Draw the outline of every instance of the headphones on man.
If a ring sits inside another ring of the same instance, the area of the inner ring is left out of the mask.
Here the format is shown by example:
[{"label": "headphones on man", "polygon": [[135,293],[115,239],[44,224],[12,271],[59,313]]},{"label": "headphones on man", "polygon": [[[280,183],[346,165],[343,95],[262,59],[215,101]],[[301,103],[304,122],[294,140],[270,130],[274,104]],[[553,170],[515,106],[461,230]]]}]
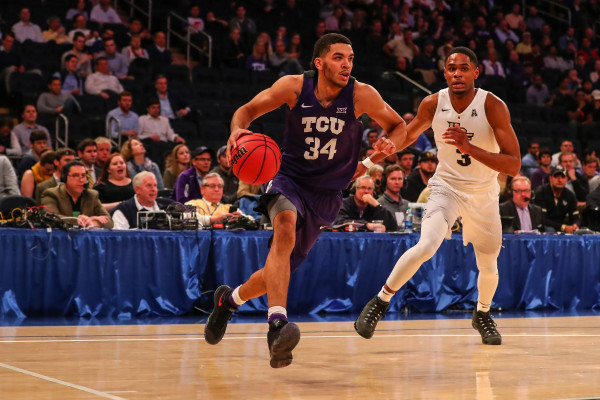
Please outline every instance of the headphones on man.
[{"label": "headphones on man", "polygon": [[531,195],[531,196],[524,199],[527,201],[531,201],[535,198],[535,194],[532,188],[531,187],[531,182],[529,178],[525,176],[517,176],[512,179],[510,183],[510,187],[507,191],[507,195],[512,199],[514,188],[514,182],[519,181],[524,181],[529,183]]}]

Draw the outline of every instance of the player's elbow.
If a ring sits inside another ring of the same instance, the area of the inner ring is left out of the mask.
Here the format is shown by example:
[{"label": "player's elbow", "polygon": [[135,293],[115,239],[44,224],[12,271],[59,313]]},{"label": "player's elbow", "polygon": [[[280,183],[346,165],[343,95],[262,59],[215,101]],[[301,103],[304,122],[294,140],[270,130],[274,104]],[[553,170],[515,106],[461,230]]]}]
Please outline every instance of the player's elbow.
[{"label": "player's elbow", "polygon": [[509,169],[507,172],[507,174],[514,177],[515,176],[519,174],[521,169],[521,159],[518,157],[514,157],[514,158],[509,164]]}]

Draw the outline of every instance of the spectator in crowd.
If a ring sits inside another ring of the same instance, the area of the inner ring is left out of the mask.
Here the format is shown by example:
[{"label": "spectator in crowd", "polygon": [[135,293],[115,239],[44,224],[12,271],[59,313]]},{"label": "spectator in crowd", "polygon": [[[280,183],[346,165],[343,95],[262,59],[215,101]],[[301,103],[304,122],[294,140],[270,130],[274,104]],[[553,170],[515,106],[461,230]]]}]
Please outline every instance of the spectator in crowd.
[{"label": "spectator in crowd", "polygon": [[390,165],[385,169],[384,178],[386,183],[385,186],[385,191],[382,196],[377,199],[380,204],[392,213],[396,217],[396,221],[399,226],[404,219],[409,202],[401,197],[401,190],[404,184],[404,174],[401,167],[398,165]]},{"label": "spectator in crowd", "polygon": [[539,142],[534,140],[530,140],[528,147],[528,152],[522,157],[521,162],[521,173],[527,177],[531,177],[532,173],[539,167],[538,158],[540,150],[540,146]]},{"label": "spectator in crowd", "polygon": [[519,38],[510,28],[506,20],[502,19],[498,23],[497,27],[493,30],[497,41],[503,45],[507,40],[511,40],[515,43],[519,42]]},{"label": "spectator in crowd", "polygon": [[135,193],[135,195],[129,199],[121,202],[114,208],[112,216],[114,223],[114,229],[123,230],[138,228],[138,212],[153,211],[159,211],[160,208],[156,201],[158,190],[156,179],[153,173],[146,171],[142,171],[135,176],[132,182]]},{"label": "spectator in crowd", "polygon": [[257,32],[256,24],[251,18],[246,17],[246,9],[243,5],[239,5],[236,7],[235,16],[230,20],[229,25],[230,29],[238,29],[241,36],[242,41],[246,44],[252,43]]},{"label": "spectator in crowd", "polygon": [[54,171],[51,177],[39,183],[35,188],[35,199],[37,204],[41,204],[42,195],[45,190],[49,188],[58,186],[61,182],[61,178],[63,171],[63,167],[68,163],[74,160],[76,155],[75,151],[69,148],[60,148],[55,152],[53,160],[54,166]]},{"label": "spectator in crowd", "polygon": [[84,42],[86,46],[92,47],[96,41],[100,40],[100,35],[98,31],[92,31],[87,28],[87,20],[83,14],[79,14],[74,17],[73,22],[73,29],[69,31],[68,36],[70,41],[74,42],[76,32],[84,35]]},{"label": "spectator in crowd", "polygon": [[88,177],[88,188],[92,189],[94,185],[98,180],[101,175],[102,169],[96,164],[97,156],[97,144],[92,138],[88,138],[83,140],[78,144],[77,149],[77,154],[80,161],[82,162],[86,169],[86,173]]},{"label": "spectator in crowd", "polygon": [[0,82],[4,87],[5,93],[9,94],[11,90],[10,83],[10,77],[14,72],[23,73],[25,72],[25,68],[22,62],[22,58],[20,52],[16,50],[14,44],[15,38],[13,33],[8,32],[3,35],[1,42],[2,44],[0,47]]},{"label": "spectator in crowd", "polygon": [[501,62],[499,61],[496,49],[492,47],[488,51],[487,57],[482,60],[482,63],[484,67],[484,72],[483,70],[484,77],[491,75],[495,76],[499,76],[503,78],[506,78],[505,72]]},{"label": "spectator in crowd", "polygon": [[529,6],[529,11],[525,20],[526,25],[528,30],[534,33],[534,34],[542,31],[542,27],[545,25],[545,20],[539,15],[537,7],[533,6]]},{"label": "spectator in crowd", "polygon": [[[561,143],[560,147],[560,151],[553,154],[552,155],[551,166],[555,166],[559,164],[559,157],[561,154],[572,153],[575,151],[573,143],[571,140],[563,140]],[[578,160],[575,164],[575,168],[580,168],[580,166]]]},{"label": "spectator in crowd", "polygon": [[521,8],[519,4],[518,3],[514,3],[511,8],[511,12],[507,14],[506,13],[505,19],[511,29],[517,29],[519,22],[524,21],[524,17],[521,13]]},{"label": "spectator in crowd", "polygon": [[529,58],[533,50],[532,48],[533,44],[530,32],[524,32],[522,41],[516,45],[515,50],[519,55],[522,60],[525,60]]},{"label": "spectator in crowd", "polygon": [[117,51],[117,46],[113,37],[109,37],[104,39],[103,40],[103,44],[104,50],[96,55],[96,57],[106,57],[109,67],[109,71],[117,78],[122,79],[126,78],[129,66],[129,61],[127,57]]},{"label": "spectator in crowd", "polygon": [[25,152],[18,165],[17,174],[20,181],[25,171],[29,169],[40,160],[42,154],[47,148],[47,137],[45,132],[41,130],[35,130],[30,133],[29,138],[30,145],[28,150]]},{"label": "spectator in crowd", "polygon": [[275,44],[275,50],[269,57],[269,62],[272,68],[279,72],[280,76],[292,74],[300,74],[304,72],[303,68],[297,58],[291,57],[286,50],[286,46],[284,40],[278,40]]},{"label": "spectator in crowd", "polygon": [[111,153],[112,148],[112,144],[110,139],[104,136],[99,136],[94,139],[97,149],[96,165],[102,169],[107,161]]},{"label": "spectator in crowd", "polygon": [[[412,151],[406,148],[397,153],[398,159],[397,163],[402,169],[404,177],[407,177],[411,174],[413,168],[414,160],[415,156]],[[406,182],[406,178],[404,179]]]},{"label": "spectator in crowd", "polygon": [[367,139],[363,141],[363,147],[372,147],[374,143],[378,140],[379,140],[379,131],[376,129],[369,129],[367,133],[366,138]]},{"label": "spectator in crowd", "polygon": [[152,36],[150,32],[143,26],[142,21],[138,18],[134,18],[130,20],[129,27],[127,34],[131,39],[134,36],[139,36],[141,40],[143,48],[152,44]]},{"label": "spectator in crowd", "polygon": [[204,226],[211,226],[216,223],[223,223],[225,220],[234,221],[241,215],[241,212],[231,210],[232,204],[226,203],[223,199],[224,181],[218,173],[210,172],[203,179],[200,187],[201,197],[187,201],[185,204],[195,206],[197,210],[197,215],[200,223]]},{"label": "spectator in crowd", "polygon": [[575,196],[570,190],[565,190],[565,186],[568,180],[565,169],[562,165],[553,168],[549,177],[549,183],[541,186],[535,192],[535,204],[539,205],[546,214],[546,225],[553,228],[555,231],[560,232],[572,233],[579,228],[578,224],[579,220],[579,213],[577,207],[577,201]]},{"label": "spectator in crowd", "polygon": [[99,95],[106,100],[112,97],[116,98],[124,90],[118,78],[110,74],[108,60],[104,57],[95,58],[96,72],[88,76],[85,83],[85,89],[88,94]]},{"label": "spectator in crowd", "polygon": [[539,167],[532,172],[531,177],[531,181],[532,189],[536,189],[546,182],[550,174],[551,168],[551,159],[552,155],[550,149],[546,147],[542,148],[541,147],[537,156],[537,160]]},{"label": "spectator in crowd", "polygon": [[175,187],[176,181],[179,175],[184,171],[191,167],[190,155],[190,151],[188,147],[184,144],[178,144],[173,148],[172,155],[172,161],[169,167],[165,168],[163,175],[164,188],[168,189],[172,189]]},{"label": "spectator in crowd", "polygon": [[594,178],[599,175],[598,167],[599,163],[598,162],[598,158],[592,155],[587,155],[582,164],[582,172],[583,176],[587,179],[590,193],[594,188],[589,185]]},{"label": "spectator in crowd", "polygon": [[89,18],[89,12],[91,9],[91,5],[88,0],[71,0],[71,7],[67,11],[65,18],[70,21],[79,15],[80,15],[87,21]]},{"label": "spectator in crowd", "polygon": [[56,187],[47,189],[42,194],[42,205],[46,206],[50,212],[57,214],[67,223],[74,225],[79,225],[86,228],[100,227],[103,228],[113,228],[113,222],[108,213],[100,203],[97,192],[93,190],[87,190],[87,176],[85,166],[79,161],[75,160],[66,164],[63,169],[63,175],[61,179],[63,183]]},{"label": "spectator in crowd", "polygon": [[41,30],[39,26],[31,22],[31,14],[29,8],[25,7],[20,10],[19,17],[19,22],[18,22],[12,26],[12,30],[15,35],[15,39],[19,42],[23,43],[27,40],[30,40],[34,42],[42,43],[44,40]]},{"label": "spectator in crowd", "polygon": [[37,101],[37,109],[40,113],[49,114],[60,114],[58,113],[68,114],[79,113],[81,109],[79,104],[72,94],[62,92],[61,81],[59,77],[51,77],[49,80],[48,87],[49,91],[40,94]]},{"label": "spectator in crowd", "polygon": [[[117,103],[118,107],[108,112],[107,117],[106,124],[110,126],[111,137],[116,140],[117,140],[119,136],[129,137],[138,135],[139,129],[139,117],[135,112],[131,110],[132,104],[132,92],[124,91],[119,94]],[[118,120],[119,124],[116,123],[112,118]]]},{"label": "spectator in crowd", "polygon": [[55,153],[50,149],[44,149],[40,156],[40,160],[24,172],[21,179],[21,185],[20,190],[22,195],[33,198],[37,185],[50,178],[54,172],[55,167],[54,165]]},{"label": "spectator in crowd", "polygon": [[106,210],[110,212],[114,208],[121,202],[129,199],[133,197],[135,193],[133,188],[132,181],[128,173],[126,164],[120,153],[112,153],[109,157],[105,164],[100,177],[94,188],[99,194],[99,199]]},{"label": "spectator in crowd", "polygon": [[204,30],[204,21],[200,15],[200,9],[198,5],[193,5],[190,9],[189,15],[187,18],[188,28],[191,33],[196,33],[200,32]]},{"label": "spectator in crowd", "polygon": [[586,198],[586,207],[590,209],[596,209],[596,210],[600,208],[600,188],[596,187],[593,191],[590,192]]},{"label": "spectator in crowd", "polygon": [[239,184],[239,179],[233,173],[232,167],[228,163],[226,155],[226,145],[219,147],[216,156],[216,160],[218,164],[210,171],[219,174],[224,182],[223,197],[223,202],[228,203],[234,203],[237,199],[237,192]]},{"label": "spectator in crowd", "polygon": [[534,73],[532,79],[532,83],[529,87],[526,92],[526,98],[527,104],[542,106],[551,106],[551,99],[549,90],[547,86],[543,81],[540,73]]},{"label": "spectator in crowd", "polygon": [[248,51],[244,43],[241,41],[240,30],[236,28],[231,28],[227,39],[223,47],[223,53],[222,57],[224,66],[228,68],[245,68],[245,62]]},{"label": "spectator in crowd", "polygon": [[420,50],[418,46],[414,43],[413,38],[413,32],[409,27],[403,30],[403,34],[401,38],[397,37],[392,39],[386,43],[383,47],[383,51],[389,56],[396,57],[405,57],[410,63],[414,57],[420,54]]},{"label": "spectator in crowd", "polygon": [[[392,232],[397,231],[398,227],[395,216],[386,208],[383,207],[373,196],[374,184],[371,177],[365,175],[356,179],[352,187],[354,194],[344,199],[340,210],[334,224],[337,225],[353,222],[364,224],[368,231],[384,231]],[[383,227],[382,227],[373,221],[383,221]]]},{"label": "spectator in crowd", "polygon": [[565,34],[561,36],[558,40],[558,50],[563,53],[567,51],[568,44],[570,43],[574,44],[575,48],[578,48],[578,42],[575,36],[575,29],[573,26],[569,26],[566,31]]},{"label": "spectator in crowd", "polygon": [[513,233],[519,231],[529,231],[536,230],[542,232],[544,231],[544,214],[541,207],[531,203],[532,196],[531,183],[528,177],[522,176],[515,176],[510,183],[511,193],[511,198],[500,205],[500,214],[502,219],[503,233]]},{"label": "spectator in crowd", "polygon": [[253,49],[251,53],[246,59],[245,68],[250,71],[264,71],[269,70],[269,65],[265,42],[264,43],[257,41],[253,44]]},{"label": "spectator in crowd", "polygon": [[65,52],[62,56],[61,60],[62,68],[65,69],[65,62],[67,57],[72,54],[77,57],[77,65],[76,72],[80,77],[85,78],[92,74],[92,60],[93,58],[85,49],[86,44],[85,37],[82,33],[78,32],[74,34],[73,43],[73,47],[71,51]]},{"label": "spectator in crowd", "polygon": [[139,125],[138,137],[145,145],[149,147],[150,158],[154,160],[159,160],[166,151],[172,151],[173,143],[185,143],[185,139],[175,133],[171,127],[168,119],[161,116],[161,104],[158,99],[153,98],[149,100],[147,109],[148,114],[139,117],[138,121]]},{"label": "spectator in crowd", "polygon": [[133,35],[130,40],[130,45],[122,49],[122,54],[126,59],[129,63],[138,58],[143,59],[149,59],[149,55],[147,51],[142,47],[142,40],[140,35]]},{"label": "spectator in crowd", "polygon": [[132,137],[124,143],[121,149],[121,154],[127,165],[127,169],[130,177],[133,179],[138,172],[147,171],[153,173],[157,182],[157,186],[159,190],[163,190],[164,186],[159,168],[157,164],[147,157],[145,156],[146,152],[144,145],[137,137]]},{"label": "spectator in crowd", "polygon": [[35,106],[31,104],[25,104],[22,115],[22,122],[14,127],[13,132],[16,136],[19,142],[21,149],[21,153],[24,154],[30,150],[30,136],[33,131],[42,131],[46,136],[46,147],[51,148],[52,146],[49,132],[46,128],[36,123],[37,119],[37,111]]},{"label": "spectator in crowd", "polygon": [[204,146],[201,146],[194,149],[192,153],[192,167],[181,173],[177,179],[173,194],[173,198],[180,203],[184,203],[190,200],[198,199],[202,196],[200,188],[203,178],[209,173],[212,159],[213,151]]},{"label": "spectator in crowd", "polygon": [[62,26],[60,18],[57,16],[52,16],[48,18],[48,27],[49,29],[42,32],[44,42],[53,41],[58,44],[66,43],[70,43],[70,40],[66,33],[64,26]]},{"label": "spectator in crowd", "polygon": [[559,55],[556,44],[552,44],[548,49],[547,54],[544,58],[544,64],[545,68],[557,70],[564,72],[573,68],[573,61],[569,60],[569,61],[565,60],[562,56]]},{"label": "spectator in crowd", "polygon": [[13,131],[14,124],[12,118],[8,117],[4,117],[0,122],[0,154],[8,156],[21,156],[21,148],[18,141],[17,137]]},{"label": "spectator in crowd", "polygon": [[579,174],[576,170],[574,165],[576,157],[573,153],[564,153],[559,155],[559,165],[563,166],[565,170],[567,178],[567,182],[565,188],[574,193],[578,203],[578,206],[583,206],[585,203],[585,199],[589,191],[589,186],[587,178],[583,174]]},{"label": "spectator in crowd", "polygon": [[76,96],[84,94],[84,86],[85,78],[80,75],[77,71],[77,62],[78,64],[77,56],[73,54],[70,54],[65,57],[64,69],[54,74],[53,77],[58,78],[61,85],[61,92],[64,94],[70,94]]},{"label": "spectator in crowd", "polygon": [[[0,155],[0,198],[21,194],[19,188],[16,174],[12,165],[9,159],[4,155]],[[4,218],[8,218],[5,215]]]},{"label": "spectator in crowd", "polygon": [[150,97],[155,97],[159,100],[160,108],[160,115],[171,119],[182,118],[190,115],[191,109],[189,102],[180,95],[175,92],[168,92],[168,79],[163,75],[157,75],[154,86],[156,90],[155,95]]},{"label": "spectator in crowd", "polygon": [[113,24],[122,24],[121,18],[119,16],[116,11],[111,5],[111,0],[99,0],[98,4],[93,7],[90,16],[90,20],[96,22],[102,26],[102,25],[106,23]]},{"label": "spectator in crowd", "polygon": [[172,64],[172,55],[170,50],[166,48],[166,37],[165,32],[159,31],[154,34],[153,39],[154,43],[146,49],[150,60],[154,68],[155,72],[164,72],[168,66]]},{"label": "spectator in crowd", "polygon": [[405,187],[402,193],[404,198],[411,202],[415,202],[424,188],[427,187],[428,182],[435,172],[438,162],[436,154],[432,152],[422,152],[419,156],[417,168],[410,173],[407,178]]},{"label": "spectator in crowd", "polygon": [[567,108],[567,114],[569,121],[573,124],[581,125],[585,125],[589,124],[593,122],[593,106],[586,100],[586,96],[585,92],[581,89],[577,89],[575,96],[575,103],[571,107]]}]

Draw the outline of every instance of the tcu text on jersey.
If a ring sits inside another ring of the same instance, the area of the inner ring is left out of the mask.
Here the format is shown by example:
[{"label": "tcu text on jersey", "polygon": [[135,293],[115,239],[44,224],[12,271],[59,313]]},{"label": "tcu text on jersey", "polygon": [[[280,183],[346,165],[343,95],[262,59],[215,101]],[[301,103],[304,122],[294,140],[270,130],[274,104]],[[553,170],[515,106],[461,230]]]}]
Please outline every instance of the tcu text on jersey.
[{"label": "tcu text on jersey", "polygon": [[343,129],[346,121],[333,117],[325,117],[327,116],[316,117],[312,117],[302,117],[302,123],[304,127],[304,133],[310,133],[315,129],[319,132],[325,132],[329,130],[334,134],[338,135]]}]

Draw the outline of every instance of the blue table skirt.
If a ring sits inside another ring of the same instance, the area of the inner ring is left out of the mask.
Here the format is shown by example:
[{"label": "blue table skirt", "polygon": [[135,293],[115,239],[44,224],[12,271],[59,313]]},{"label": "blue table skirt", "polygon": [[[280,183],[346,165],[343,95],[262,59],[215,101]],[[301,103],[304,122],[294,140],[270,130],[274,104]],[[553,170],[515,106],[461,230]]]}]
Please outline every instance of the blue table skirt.
[{"label": "blue table skirt", "polygon": [[[136,316],[180,315],[190,311],[198,296],[224,283],[235,286],[245,281],[254,271],[263,266],[268,252],[268,240],[272,232],[262,231],[235,233],[222,231],[119,231],[97,230],[78,232],[14,229],[0,229],[0,247],[2,254],[0,273],[1,316],[109,316],[121,318]],[[597,308],[600,303],[600,236],[506,235],[499,259],[500,282],[493,306],[508,309],[550,309],[573,310]],[[323,233],[303,265],[291,277],[288,307],[290,313],[359,312],[367,301],[379,291],[398,258],[419,239],[417,234]],[[434,257],[424,264],[404,288],[392,299],[391,312],[406,307],[423,312],[437,312],[453,308],[471,308],[476,300],[477,271],[472,246],[463,247],[461,235],[455,235],[451,240],[445,241]],[[247,302],[240,312],[266,312],[268,299],[264,296]]]}]

